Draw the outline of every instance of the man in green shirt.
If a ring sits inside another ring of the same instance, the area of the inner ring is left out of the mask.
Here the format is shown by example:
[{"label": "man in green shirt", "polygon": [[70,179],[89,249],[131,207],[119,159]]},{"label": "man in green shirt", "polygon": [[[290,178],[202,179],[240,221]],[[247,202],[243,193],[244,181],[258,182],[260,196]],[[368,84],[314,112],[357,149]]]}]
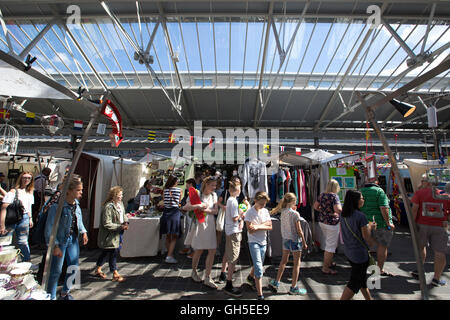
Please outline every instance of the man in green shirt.
[{"label": "man in green shirt", "polygon": [[384,264],[386,260],[389,246],[392,240],[394,228],[391,211],[389,205],[389,200],[382,188],[378,186],[378,182],[376,178],[373,178],[360,190],[365,200],[364,205],[360,209],[366,216],[369,221],[375,221],[378,228],[372,230],[372,237],[377,246],[377,263],[380,270],[380,274],[383,276],[393,276],[392,274],[384,270]]}]

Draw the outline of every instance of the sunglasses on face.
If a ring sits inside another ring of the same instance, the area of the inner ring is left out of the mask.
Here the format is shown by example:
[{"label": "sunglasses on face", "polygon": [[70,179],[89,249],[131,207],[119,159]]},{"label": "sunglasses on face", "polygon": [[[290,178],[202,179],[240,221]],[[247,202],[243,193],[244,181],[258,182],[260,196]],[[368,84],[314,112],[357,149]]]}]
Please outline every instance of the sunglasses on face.
[{"label": "sunglasses on face", "polygon": [[24,177],[26,176],[22,177],[22,179],[25,179],[30,180],[33,178],[31,177]]}]

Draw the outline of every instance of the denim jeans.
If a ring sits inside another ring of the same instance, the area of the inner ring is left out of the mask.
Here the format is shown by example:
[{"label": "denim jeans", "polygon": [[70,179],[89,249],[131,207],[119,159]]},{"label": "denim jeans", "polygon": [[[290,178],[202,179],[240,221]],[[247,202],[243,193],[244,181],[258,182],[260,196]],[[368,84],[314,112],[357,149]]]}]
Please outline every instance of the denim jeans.
[{"label": "denim jeans", "polygon": [[29,224],[30,219],[28,214],[24,214],[22,219],[19,223],[6,226],[10,230],[11,235],[15,230],[18,246],[21,251],[22,257],[23,262],[30,262],[30,250],[28,242],[29,234]]},{"label": "denim jeans", "polygon": [[119,249],[115,248],[117,249],[103,249],[103,250],[98,259],[96,265],[97,267],[101,267],[103,264],[103,262],[107,255],[109,255],[109,268],[111,272],[113,272],[117,270],[117,265],[116,265]]},{"label": "denim jeans", "polygon": [[250,242],[249,244],[248,242],[250,254],[253,262],[254,270],[254,274],[255,278],[262,278],[263,272],[263,264],[265,256],[266,249],[266,245],[261,245],[258,243],[254,242]]},{"label": "denim jeans", "polygon": [[72,285],[68,282],[78,270],[78,268],[71,268],[71,266],[78,266],[79,252],[80,251],[79,247],[78,236],[72,235],[67,240],[66,244],[59,244],[58,246],[62,252],[62,257],[53,256],[50,271],[48,283],[47,292],[50,293],[52,300],[56,299],[56,291],[64,260],[66,259],[68,267],[62,291],[64,293],[68,293],[70,289],[69,285]]}]

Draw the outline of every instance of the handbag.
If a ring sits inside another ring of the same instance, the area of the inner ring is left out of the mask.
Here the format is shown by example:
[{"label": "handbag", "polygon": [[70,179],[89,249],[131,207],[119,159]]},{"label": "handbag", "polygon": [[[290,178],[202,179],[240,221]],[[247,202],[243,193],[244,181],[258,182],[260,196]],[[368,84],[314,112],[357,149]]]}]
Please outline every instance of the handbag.
[{"label": "handbag", "polygon": [[217,216],[216,223],[216,230],[220,232],[223,231],[224,227],[225,213],[227,211],[221,208],[220,208]]},{"label": "handbag", "polygon": [[[216,230],[220,232],[222,232],[224,228],[224,223],[226,210],[222,208],[220,208],[217,216],[216,223]],[[227,197],[228,191],[226,191],[225,196],[224,202],[225,201],[226,201],[225,199],[229,198]]]},{"label": "handbag", "polygon": [[10,204],[8,206],[6,210],[7,210],[5,221],[5,225],[9,225],[16,224],[22,220],[23,219],[24,211],[24,207],[22,203],[18,198],[18,191],[16,188],[14,201]]},{"label": "handbag", "polygon": [[367,249],[368,257],[369,266],[376,265],[376,261],[373,257],[370,252],[370,250],[366,244],[352,231],[345,218],[344,217],[344,221],[347,227],[356,239]]}]

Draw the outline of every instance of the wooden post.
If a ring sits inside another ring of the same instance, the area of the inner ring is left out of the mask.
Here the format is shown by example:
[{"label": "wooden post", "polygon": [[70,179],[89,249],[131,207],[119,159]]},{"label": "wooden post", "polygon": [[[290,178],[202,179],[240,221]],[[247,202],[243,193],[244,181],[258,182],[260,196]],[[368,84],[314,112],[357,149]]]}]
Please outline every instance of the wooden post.
[{"label": "wooden post", "polygon": [[385,137],[375,119],[373,109],[367,105],[366,101],[359,92],[356,92],[357,96],[361,103],[366,109],[368,119],[371,123],[378,136],[391,163],[391,168],[398,180],[398,185],[403,199],[406,212],[413,245],[413,250],[415,255],[421,290],[423,300],[428,300],[428,297],[424,267],[419,249],[419,245],[416,226],[412,216],[410,200],[407,195],[405,186],[400,173],[395,157],[390,148]]},{"label": "wooden post", "polygon": [[55,243],[56,235],[59,225],[60,218],[68,189],[70,180],[74,172],[82,151],[87,140],[92,127],[99,117],[101,108],[97,108],[91,115],[90,121],[83,135],[82,140],[77,149],[74,157],[68,174],[64,182],[59,201],[50,238],[46,254],[46,261],[44,267],[42,286],[47,292],[48,286],[49,273],[52,260],[53,256],[52,253]]}]

